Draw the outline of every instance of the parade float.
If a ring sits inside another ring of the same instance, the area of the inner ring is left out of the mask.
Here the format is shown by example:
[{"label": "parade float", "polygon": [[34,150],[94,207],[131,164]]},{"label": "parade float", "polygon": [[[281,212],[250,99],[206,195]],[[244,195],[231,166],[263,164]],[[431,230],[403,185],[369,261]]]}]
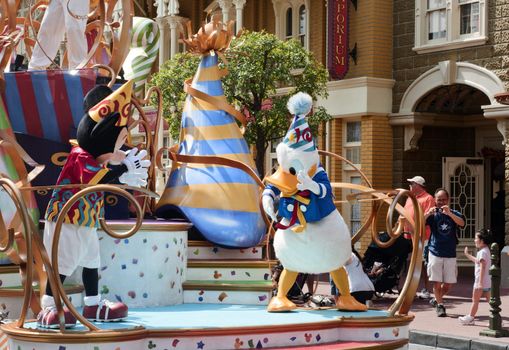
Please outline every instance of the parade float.
[{"label": "parade float", "polygon": [[[250,150],[242,136],[245,120],[226,100],[220,79],[227,72],[218,68],[217,61],[232,39],[232,27],[213,21],[185,39],[189,48],[202,57],[196,76],[186,83],[187,98],[179,143],[171,148],[160,147],[161,95],[157,88],[136,90],[128,125],[131,131],[142,124],[146,133],[141,144],[128,139],[128,146],[146,149],[151,163],[147,188],[134,188],[123,185],[86,185],[67,201],[57,219],[53,247],[58,248],[60,231],[65,215],[80,198],[94,192],[105,191],[112,195],[105,201],[113,206],[123,198],[133,210],[135,219],[101,220],[99,233],[101,261],[99,291],[111,300],[121,301],[129,306],[129,316],[121,322],[90,322],[81,315],[83,287],[79,283],[61,284],[58,274],[57,248],[49,256],[42,243],[38,219],[45,209],[40,198],[55,188],[55,175],[43,175],[51,168],[61,166],[69,151],[68,142],[83,113],[82,98],[105,74],[112,88],[132,43],[141,48],[132,53],[125,70],[135,82],[143,83],[150,71],[135,58],[153,59],[158,33],[150,20],[134,20],[134,32],[140,34],[131,39],[132,10],[130,0],[122,1],[122,15],[119,23],[112,19],[114,1],[99,0],[92,9],[87,26],[89,49],[87,60],[75,71],[57,70],[5,73],[3,99],[6,103],[0,111],[0,241],[5,264],[0,267],[1,338],[0,349],[32,350],[61,349],[154,349],[240,349],[261,348],[394,349],[407,348],[412,315],[410,310],[420,276],[424,230],[423,216],[415,198],[406,190],[381,191],[374,188],[362,172],[342,157],[324,151],[314,150],[334,162],[346,162],[360,173],[364,185],[331,182],[330,187],[355,192],[347,197],[349,201],[361,201],[371,206],[371,211],[351,241],[352,245],[367,233],[381,247],[389,246],[401,235],[401,226],[393,226],[395,215],[402,215],[416,228],[412,241],[413,249],[407,275],[399,295],[387,310],[373,308],[362,312],[338,311],[338,307],[315,309],[286,308],[290,312],[267,312],[273,290],[270,267],[275,263],[264,250],[274,232],[262,204],[262,191],[265,185],[254,169]],[[3,57],[9,57],[22,37],[29,53],[32,46],[36,7],[32,8],[25,19],[16,19],[16,3],[4,0],[0,2]],[[60,323],[59,329],[38,329],[35,317],[41,309],[39,300],[47,282],[52,288]],[[380,240],[375,222],[380,211],[385,212],[389,241]],[[160,198],[155,192],[155,178],[158,171],[169,171],[168,182]],[[418,213],[414,221],[397,202],[410,196]],[[142,107],[152,101],[158,110],[155,123],[149,123]],[[77,327],[65,329],[64,306],[78,319]],[[194,226],[206,239],[201,241],[188,240],[188,232]],[[162,166],[163,153],[173,161],[169,170]],[[147,219],[145,213],[155,213],[161,217]],[[4,71],[10,59],[3,59],[1,67]],[[180,219],[173,219],[171,212],[178,212]]]}]

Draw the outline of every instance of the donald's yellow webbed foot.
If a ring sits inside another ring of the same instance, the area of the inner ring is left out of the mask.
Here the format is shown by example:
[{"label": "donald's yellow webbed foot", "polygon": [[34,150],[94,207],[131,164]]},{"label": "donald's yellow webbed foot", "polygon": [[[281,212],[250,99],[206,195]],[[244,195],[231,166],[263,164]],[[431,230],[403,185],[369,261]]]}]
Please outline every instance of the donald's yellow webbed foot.
[{"label": "donald's yellow webbed foot", "polygon": [[345,311],[367,311],[367,308],[368,309],[366,305],[359,302],[352,296],[350,295],[346,295],[348,296],[340,296],[338,299],[336,303],[336,307],[338,310]]},{"label": "donald's yellow webbed foot", "polygon": [[280,297],[276,296],[271,299],[271,300],[267,308],[268,313],[269,312],[281,312],[290,311],[296,309],[296,305],[287,298],[285,297]]}]

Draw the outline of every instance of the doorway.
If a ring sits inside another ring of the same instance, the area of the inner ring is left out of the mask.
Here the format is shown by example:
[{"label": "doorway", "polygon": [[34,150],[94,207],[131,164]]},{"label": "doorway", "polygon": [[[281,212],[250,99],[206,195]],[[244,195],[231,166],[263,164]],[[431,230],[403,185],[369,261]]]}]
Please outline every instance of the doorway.
[{"label": "doorway", "polygon": [[476,230],[484,227],[484,214],[483,210],[484,206],[484,158],[460,157],[443,157],[442,180],[444,187],[450,194],[450,207],[462,213],[465,217],[465,227],[460,230],[459,237],[460,241],[464,241],[473,242]]}]

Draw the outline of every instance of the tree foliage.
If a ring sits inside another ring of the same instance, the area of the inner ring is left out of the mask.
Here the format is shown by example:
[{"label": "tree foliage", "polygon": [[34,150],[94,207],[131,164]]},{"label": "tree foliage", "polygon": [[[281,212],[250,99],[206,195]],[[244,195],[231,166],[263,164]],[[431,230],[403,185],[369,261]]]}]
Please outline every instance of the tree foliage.
[{"label": "tree foliage", "polygon": [[[283,137],[288,129],[291,118],[286,107],[287,98],[299,90],[311,95],[314,100],[327,97],[328,72],[314,57],[312,53],[307,51],[295,40],[282,41],[275,36],[265,32],[246,32],[239,37],[234,39],[225,54],[227,63],[221,62],[221,68],[227,68],[229,73],[223,78],[223,87],[228,101],[246,115],[248,122],[245,135],[246,141],[256,147],[255,163],[260,174],[265,174],[264,161],[265,152],[270,142]],[[177,55],[162,66],[152,79],[152,84],[159,86],[163,93],[164,116],[169,117],[172,135],[178,135],[179,118],[173,117],[181,115],[185,97],[183,90],[183,82],[195,73],[199,63],[199,57],[186,53]],[[307,118],[315,136],[318,136],[318,125],[331,118],[324,108],[319,107]]]}]

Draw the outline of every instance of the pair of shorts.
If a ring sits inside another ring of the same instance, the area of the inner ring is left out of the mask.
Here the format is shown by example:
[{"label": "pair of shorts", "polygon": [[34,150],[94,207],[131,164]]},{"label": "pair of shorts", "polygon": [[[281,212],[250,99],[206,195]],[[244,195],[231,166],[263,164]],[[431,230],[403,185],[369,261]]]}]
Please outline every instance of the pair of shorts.
[{"label": "pair of shorts", "polygon": [[[58,264],[59,274],[66,276],[70,276],[76,268],[80,266],[91,269],[100,267],[100,255],[99,242],[97,234],[97,228],[93,227],[87,227],[64,223],[61,229],[58,250]],[[56,223],[51,221],[45,221],[43,242],[51,260],[52,249],[52,245]]]},{"label": "pair of shorts", "polygon": [[457,282],[457,262],[456,258],[447,258],[434,256],[430,251],[428,259],[427,270],[429,281],[435,282],[439,282],[452,284]]}]

